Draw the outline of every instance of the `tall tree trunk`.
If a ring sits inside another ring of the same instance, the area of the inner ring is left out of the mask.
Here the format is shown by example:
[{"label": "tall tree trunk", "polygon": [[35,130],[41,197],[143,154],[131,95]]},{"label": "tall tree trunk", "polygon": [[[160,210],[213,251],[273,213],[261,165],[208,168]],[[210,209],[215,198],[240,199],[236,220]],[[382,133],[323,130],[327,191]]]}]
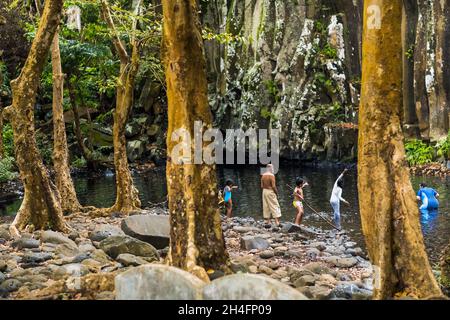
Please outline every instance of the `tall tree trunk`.
[{"label": "tall tree trunk", "polygon": [[114,116],[113,136],[114,154],[114,161],[116,173],[116,201],[112,208],[107,211],[112,212],[120,212],[126,214],[139,210],[141,206],[138,189],[134,186],[131,173],[129,169],[126,148],[126,142],[125,131],[127,122],[133,106],[134,94],[135,80],[139,67],[139,50],[137,40],[131,39],[132,54],[130,58],[123,43],[117,34],[115,26],[110,13],[108,4],[106,0],[102,0],[102,4],[103,14],[106,21],[113,34],[113,40],[115,47],[120,59],[120,74],[116,92],[116,106]]},{"label": "tall tree trunk", "polygon": [[450,0],[440,0],[434,2],[434,7],[436,20],[435,29],[436,42],[435,63],[436,85],[435,84],[436,98],[436,105],[431,109],[430,116],[431,133],[433,138],[438,139],[447,136],[449,129],[450,95],[450,63],[449,59],[450,53]]},{"label": "tall tree trunk", "polygon": [[450,292],[450,243],[445,249],[442,256],[440,261],[441,273],[441,283],[444,288],[449,292]]},{"label": "tall tree trunk", "polygon": [[[215,166],[208,165],[180,164],[175,163],[171,157],[172,152],[177,142],[171,139],[172,133],[181,128],[186,129],[194,138],[194,121],[202,121],[206,128],[212,126],[212,115],[208,105],[207,94],[206,65],[205,61],[196,0],[163,0],[164,30],[163,34],[168,102],[168,124],[167,143],[168,157],[166,174],[167,178],[171,233],[170,250],[168,258],[170,264],[188,271],[207,281],[208,278],[205,269],[223,270],[228,271],[228,263],[229,259],[225,247],[217,201],[217,187]],[[191,142],[190,147],[195,148]]]},{"label": "tall tree trunk", "polygon": [[12,105],[5,109],[11,122],[13,130],[16,160],[24,187],[24,198],[16,217],[11,227],[11,233],[15,236],[19,236],[19,231],[28,225],[32,225],[37,229],[50,228],[61,231],[67,231],[67,227],[64,222],[59,193],[57,189],[50,179],[49,173],[43,162],[36,144],[34,121],[34,106],[36,98],[36,94],[43,68],[47,58],[50,47],[59,24],[63,0],[47,0],[43,11],[38,30],[34,39],[27,59],[19,77],[11,82],[13,97]]},{"label": "tall tree trunk", "polygon": [[378,299],[391,298],[401,293],[422,298],[441,296],[441,292],[432,272],[424,246],[417,205],[406,162],[401,124],[402,102],[402,55],[401,34],[402,0],[366,0],[364,13],[362,95],[359,124],[358,187],[363,230],[366,240],[368,252],[376,271],[374,297]]},{"label": "tall tree trunk", "polygon": [[429,140],[430,135],[430,126],[429,115],[430,111],[426,81],[427,65],[428,25],[430,16],[428,0],[418,0],[418,12],[419,12],[416,36],[414,55],[415,67],[414,65],[415,101],[416,115],[417,115],[421,139]]},{"label": "tall tree trunk", "polygon": [[419,129],[415,103],[414,72],[415,63],[414,56],[418,18],[418,5],[417,0],[404,0],[402,20],[402,25],[403,61],[403,107],[404,111],[403,114],[404,132],[407,137],[412,138],[418,138],[420,133]]},{"label": "tall tree trunk", "polygon": [[56,177],[56,185],[61,197],[61,204],[63,211],[67,211],[73,213],[81,210],[81,206],[78,200],[70,173],[69,158],[63,108],[64,76],[62,72],[59,42],[59,35],[57,31],[54,37],[51,49],[53,80],[53,100],[52,104],[53,116],[53,135],[54,141],[53,160]]}]

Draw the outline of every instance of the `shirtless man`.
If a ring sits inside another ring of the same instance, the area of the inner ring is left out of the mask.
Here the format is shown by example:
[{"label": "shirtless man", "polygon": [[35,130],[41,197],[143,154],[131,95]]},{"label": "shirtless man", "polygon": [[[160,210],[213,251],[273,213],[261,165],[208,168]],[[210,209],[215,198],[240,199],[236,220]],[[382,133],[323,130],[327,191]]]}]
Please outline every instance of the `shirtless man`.
[{"label": "shirtless man", "polygon": [[265,220],[267,224],[271,224],[271,219],[274,218],[277,226],[281,225],[280,224],[279,219],[281,216],[281,211],[280,206],[277,199],[278,195],[278,191],[276,185],[276,181],[275,176],[273,172],[273,165],[269,164],[267,167],[267,171],[262,175],[261,180],[261,187],[263,191],[262,195],[263,203],[263,215]]}]

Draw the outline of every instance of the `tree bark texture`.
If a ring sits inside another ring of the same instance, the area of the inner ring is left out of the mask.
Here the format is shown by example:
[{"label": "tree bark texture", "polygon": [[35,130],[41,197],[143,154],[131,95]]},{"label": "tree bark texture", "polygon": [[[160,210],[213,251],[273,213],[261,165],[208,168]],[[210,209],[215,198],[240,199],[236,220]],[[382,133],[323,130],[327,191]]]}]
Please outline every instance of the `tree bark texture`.
[{"label": "tree bark texture", "polygon": [[28,57],[18,78],[11,82],[13,97],[12,105],[6,108],[13,129],[16,160],[24,187],[24,198],[16,217],[11,227],[11,233],[15,236],[19,236],[18,230],[24,229],[27,225],[32,225],[37,229],[51,228],[55,230],[66,231],[67,227],[64,222],[59,193],[56,187],[52,182],[48,171],[43,162],[36,144],[34,121],[34,106],[36,98],[36,94],[40,79],[52,42],[60,21],[63,0],[46,0],[43,12],[37,32],[32,44]]},{"label": "tree bark texture", "polygon": [[403,295],[425,298],[441,296],[441,291],[433,275],[424,246],[415,196],[410,180],[403,142],[404,138],[401,127],[402,109],[402,45],[401,36],[402,0],[366,0],[364,6],[363,60],[362,91],[359,126],[358,187],[362,224],[369,255],[375,270],[375,280],[374,299],[385,299]]},{"label": "tree bark texture", "polygon": [[212,125],[212,115],[208,104],[207,95],[206,65],[198,15],[198,8],[195,0],[163,0],[164,25],[163,30],[164,54],[168,102],[168,123],[167,144],[168,150],[167,177],[171,232],[170,250],[168,260],[171,265],[184,269],[207,281],[208,277],[205,271],[211,269],[228,271],[229,258],[225,247],[217,201],[217,187],[215,166],[202,164],[176,164],[171,157],[172,151],[178,142],[171,139],[173,132],[184,127],[194,140],[194,121],[202,121],[205,126],[202,130]]}]

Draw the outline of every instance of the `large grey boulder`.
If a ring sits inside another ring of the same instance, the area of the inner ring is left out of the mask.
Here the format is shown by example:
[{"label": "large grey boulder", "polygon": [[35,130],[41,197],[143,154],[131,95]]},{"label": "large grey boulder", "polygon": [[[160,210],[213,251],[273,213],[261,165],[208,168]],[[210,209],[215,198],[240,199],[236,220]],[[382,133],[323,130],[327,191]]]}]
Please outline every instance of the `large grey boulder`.
[{"label": "large grey boulder", "polygon": [[158,261],[159,255],[157,249],[151,245],[147,243],[131,237],[127,236],[112,236],[100,242],[99,247],[111,257],[115,260],[120,254],[127,253],[137,256],[153,258]]},{"label": "large grey boulder", "polygon": [[132,237],[148,243],[159,249],[163,249],[169,245],[170,239],[170,230],[169,215],[134,215],[122,220],[121,227],[124,233]]},{"label": "large grey boulder", "polygon": [[49,230],[42,232],[40,240],[42,244],[43,243],[62,244],[66,244],[71,247],[77,247],[76,243],[61,233]]},{"label": "large grey boulder", "polygon": [[203,296],[205,300],[307,300],[306,296],[289,286],[278,281],[265,276],[248,274],[235,274],[218,279],[212,282],[203,289]]},{"label": "large grey boulder", "polygon": [[256,249],[259,250],[265,250],[269,248],[270,244],[267,240],[260,237],[250,236],[245,236],[241,238],[241,248],[248,251]]},{"label": "large grey boulder", "polygon": [[153,264],[133,268],[115,277],[115,284],[116,300],[200,300],[202,297],[202,290],[205,283],[193,275],[185,271],[170,266]]}]

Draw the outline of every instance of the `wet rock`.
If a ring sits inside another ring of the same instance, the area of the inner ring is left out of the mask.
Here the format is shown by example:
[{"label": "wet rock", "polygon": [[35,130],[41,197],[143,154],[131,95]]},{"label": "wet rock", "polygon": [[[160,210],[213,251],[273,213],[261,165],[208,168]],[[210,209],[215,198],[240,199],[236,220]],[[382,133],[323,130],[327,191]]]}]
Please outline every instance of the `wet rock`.
[{"label": "wet rock", "polygon": [[115,279],[116,300],[198,300],[202,298],[202,291],[205,283],[195,276],[185,271],[166,265],[158,265],[154,264],[137,267],[120,274]]},{"label": "wet rock", "polygon": [[127,235],[148,243],[159,249],[163,249],[169,246],[170,229],[169,216],[165,215],[135,215],[122,220],[121,225],[123,232]]},{"label": "wet rock", "polygon": [[155,261],[159,259],[159,255],[157,249],[151,245],[147,243],[131,237],[127,236],[112,236],[100,242],[100,248],[111,257],[114,259],[119,255],[123,253],[127,253],[143,257],[149,257],[154,258]]},{"label": "wet rock", "polygon": [[117,236],[124,235],[124,232],[119,228],[115,226],[107,224],[102,224],[95,227],[94,230],[89,233],[89,239],[96,242],[99,242],[109,237],[113,236]]},{"label": "wet rock", "polygon": [[289,223],[284,223],[281,229],[281,232],[286,233],[295,233],[302,232],[302,230],[301,226],[288,222]]},{"label": "wet rock", "polygon": [[20,238],[12,243],[12,247],[16,248],[20,250],[24,249],[28,249],[39,248],[40,244],[39,240],[34,239],[30,238]]},{"label": "wet rock", "polygon": [[123,253],[125,254],[120,254],[115,260],[125,266],[138,266],[143,265],[148,263],[147,261],[141,258],[131,254]]},{"label": "wet rock", "polygon": [[245,236],[241,238],[241,248],[248,251],[256,249],[259,250],[265,250],[269,248],[270,244],[267,240],[260,237],[250,236]]},{"label": "wet rock", "polygon": [[20,288],[22,284],[19,280],[15,279],[7,279],[0,284],[0,290],[2,290],[6,292],[12,292],[16,291]]},{"label": "wet rock", "polygon": [[22,257],[22,258],[21,262],[24,263],[29,264],[36,263],[40,263],[44,262],[53,258],[53,255],[49,253],[44,253],[26,252]]},{"label": "wet rock", "polygon": [[372,295],[372,291],[360,288],[357,285],[353,284],[339,284],[333,289],[332,294],[337,298],[349,299],[356,300],[367,300],[371,299]]},{"label": "wet rock", "polygon": [[212,272],[208,272],[208,276],[211,281],[213,281],[220,278],[225,276],[225,273],[223,271],[217,270],[213,270]]},{"label": "wet rock", "polygon": [[204,287],[203,296],[205,300],[306,300],[306,297],[294,289],[280,282],[265,276],[245,274],[237,274],[224,277],[214,281]]},{"label": "wet rock", "polygon": [[77,247],[76,243],[61,233],[49,230],[46,231],[42,232],[40,240],[41,240],[41,243],[66,244],[70,247]]},{"label": "wet rock", "polygon": [[270,250],[266,250],[262,252],[261,252],[259,256],[260,256],[260,258],[264,259],[268,259],[273,258],[275,254],[274,255],[274,251]]}]

